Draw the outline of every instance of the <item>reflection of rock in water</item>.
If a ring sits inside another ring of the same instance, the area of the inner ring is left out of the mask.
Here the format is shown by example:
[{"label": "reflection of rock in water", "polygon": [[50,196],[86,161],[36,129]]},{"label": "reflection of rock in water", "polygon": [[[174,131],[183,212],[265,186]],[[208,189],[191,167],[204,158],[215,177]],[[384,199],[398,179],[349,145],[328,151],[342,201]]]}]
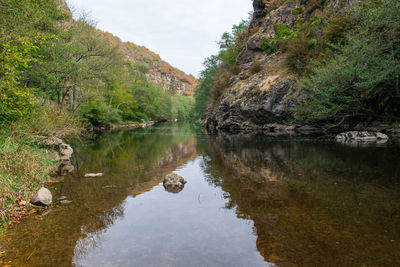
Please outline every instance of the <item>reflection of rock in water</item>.
[{"label": "reflection of rock in water", "polygon": [[[390,249],[381,237],[386,234],[383,229],[394,229],[398,219],[393,220],[393,207],[397,206],[396,189],[389,189],[383,178],[377,187],[375,177],[396,177],[400,168],[393,168],[397,152],[393,155],[380,152],[384,156],[376,158],[378,148],[353,148],[334,143],[312,142],[297,140],[278,141],[271,139],[248,135],[236,136],[221,134],[208,141],[209,158],[205,158],[205,171],[210,174],[207,178],[209,182],[222,188],[228,194],[226,208],[234,209],[238,217],[253,220],[255,233],[257,237],[257,249],[266,261],[277,263],[280,266],[323,266],[327,264],[334,266],[351,266],[366,263],[377,266],[376,255],[382,255],[381,259],[385,258],[383,265],[391,266],[397,260],[390,256],[398,253]],[[392,236],[399,237],[395,230],[390,230]],[[374,251],[375,259],[368,251]],[[364,249],[367,243],[369,250]],[[366,227],[360,228],[360,223]]]},{"label": "reflection of rock in water", "polygon": [[165,190],[171,193],[178,193],[182,191],[186,182],[183,177],[180,176],[174,173],[172,173],[167,175],[163,183]]}]

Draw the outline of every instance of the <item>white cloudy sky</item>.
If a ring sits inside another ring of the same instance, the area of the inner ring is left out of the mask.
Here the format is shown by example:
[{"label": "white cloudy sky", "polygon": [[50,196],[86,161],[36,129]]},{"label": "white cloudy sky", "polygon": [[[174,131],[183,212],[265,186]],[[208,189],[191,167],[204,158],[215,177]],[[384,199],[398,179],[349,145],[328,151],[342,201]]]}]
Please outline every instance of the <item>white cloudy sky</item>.
[{"label": "white cloudy sky", "polygon": [[157,53],[170,64],[196,76],[201,71],[204,58],[219,51],[216,43],[220,38],[223,32],[230,30],[232,25],[248,18],[248,14],[252,9],[252,0],[246,0],[69,0],[68,3],[78,9],[87,11],[96,22],[99,29],[110,32],[119,37],[124,41],[130,41],[136,44],[145,46]]}]

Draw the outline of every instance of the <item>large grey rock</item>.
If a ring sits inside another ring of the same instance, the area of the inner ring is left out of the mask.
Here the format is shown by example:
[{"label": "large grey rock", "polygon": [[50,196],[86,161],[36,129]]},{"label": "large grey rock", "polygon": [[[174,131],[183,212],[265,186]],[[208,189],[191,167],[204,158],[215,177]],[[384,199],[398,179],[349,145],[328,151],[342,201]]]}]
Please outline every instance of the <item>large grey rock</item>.
[{"label": "large grey rock", "polygon": [[273,84],[269,90],[261,91],[253,88],[259,88],[263,86],[264,79],[260,73],[259,77],[254,77],[246,84],[250,87],[249,89],[243,88],[244,93],[239,96],[229,91],[224,94],[218,108],[208,114],[204,122],[205,127],[211,132],[220,131],[224,131],[235,132],[241,130],[254,130],[266,128],[272,123],[281,123],[292,117],[292,100],[290,96],[293,92],[293,81],[287,80]]},{"label": "large grey rock", "polygon": [[180,176],[174,173],[173,173],[166,175],[165,179],[163,183],[164,187],[168,192],[173,193],[178,193],[183,190],[184,186],[186,182],[183,177]]},{"label": "large grey rock", "polygon": [[336,140],[340,142],[350,142],[354,141],[359,142],[369,142],[386,141],[390,138],[385,134],[378,132],[357,131],[349,131],[351,132],[346,132],[339,134],[336,136]]},{"label": "large grey rock", "polygon": [[31,203],[35,205],[42,206],[49,206],[52,202],[52,196],[51,192],[47,189],[43,187],[38,191],[36,195],[32,198]]}]

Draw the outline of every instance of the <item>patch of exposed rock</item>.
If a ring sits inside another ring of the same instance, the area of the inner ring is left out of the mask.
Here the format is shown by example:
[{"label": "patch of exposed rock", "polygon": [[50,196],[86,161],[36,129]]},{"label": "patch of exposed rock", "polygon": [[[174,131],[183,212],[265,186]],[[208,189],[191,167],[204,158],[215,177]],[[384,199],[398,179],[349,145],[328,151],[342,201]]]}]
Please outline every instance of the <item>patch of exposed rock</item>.
[{"label": "patch of exposed rock", "polygon": [[252,130],[256,129],[261,130],[270,128],[272,124],[278,123],[282,124],[291,119],[293,102],[292,97],[294,90],[293,81],[290,77],[272,76],[264,73],[260,73],[244,80],[237,79],[232,82],[231,87],[222,97],[219,106],[213,111],[209,112],[204,122],[207,129],[212,132],[221,130],[226,131]]},{"label": "patch of exposed rock", "polygon": [[182,191],[184,187],[184,186],[187,182],[184,179],[184,178],[175,173],[171,173],[166,176],[164,181],[163,184],[165,190],[171,193],[178,193]]}]

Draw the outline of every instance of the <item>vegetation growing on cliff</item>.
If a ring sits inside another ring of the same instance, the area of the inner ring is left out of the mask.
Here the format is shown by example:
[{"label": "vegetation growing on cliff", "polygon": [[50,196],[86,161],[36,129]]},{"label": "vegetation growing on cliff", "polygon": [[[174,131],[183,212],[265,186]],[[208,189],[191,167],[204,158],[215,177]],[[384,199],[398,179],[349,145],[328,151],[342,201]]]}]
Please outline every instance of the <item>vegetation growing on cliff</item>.
[{"label": "vegetation growing on cliff", "polygon": [[[302,92],[302,98],[296,106],[297,112],[296,117],[301,120],[340,120],[348,116],[357,119],[377,119],[395,121],[400,119],[400,89],[399,85],[400,69],[400,3],[395,0],[366,2],[349,14],[354,25],[351,29],[338,38],[335,34],[329,38],[333,41],[330,49],[325,51],[328,55],[324,61],[316,63],[315,67],[311,69],[311,75],[305,79]],[[328,24],[326,34],[332,34],[332,24]],[[340,30],[342,21],[337,21],[336,25]]]},{"label": "vegetation growing on cliff", "polygon": [[232,77],[240,72],[240,68],[236,65],[236,61],[240,53],[243,49],[246,43],[248,36],[248,28],[249,24],[248,21],[243,21],[237,25],[234,25],[232,29],[232,33],[225,32],[219,41],[220,49],[219,54],[211,56],[205,60],[204,65],[205,69],[201,72],[198,86],[195,92],[195,114],[198,118],[203,114],[208,104],[217,102],[224,91],[229,85],[230,80]]},{"label": "vegetation growing on cliff", "polygon": [[[266,76],[275,75],[284,79],[297,79],[296,92],[290,105],[292,118],[299,123],[329,123],[337,124],[344,121],[350,123],[360,121],[366,122],[376,120],[380,121],[395,122],[400,120],[400,90],[399,86],[400,68],[400,44],[399,25],[400,3],[395,0],[337,1],[325,0],[305,1],[277,0],[275,1],[260,1],[258,9],[265,7],[264,11],[257,10],[257,19],[252,21],[249,31],[239,34],[246,39],[242,42],[231,42],[234,51],[243,50],[236,65],[229,65],[232,75],[226,75],[226,63],[236,62],[224,60],[224,47],[220,47],[222,52],[214,58],[219,71],[215,71],[215,65],[206,64],[205,75],[201,80],[196,100],[196,111],[201,112],[210,103],[215,107],[220,100],[221,95],[229,85],[233,75],[240,73],[240,79],[252,76],[260,72]],[[267,14],[263,18],[261,13]],[[260,76],[260,81],[264,79]]]}]

